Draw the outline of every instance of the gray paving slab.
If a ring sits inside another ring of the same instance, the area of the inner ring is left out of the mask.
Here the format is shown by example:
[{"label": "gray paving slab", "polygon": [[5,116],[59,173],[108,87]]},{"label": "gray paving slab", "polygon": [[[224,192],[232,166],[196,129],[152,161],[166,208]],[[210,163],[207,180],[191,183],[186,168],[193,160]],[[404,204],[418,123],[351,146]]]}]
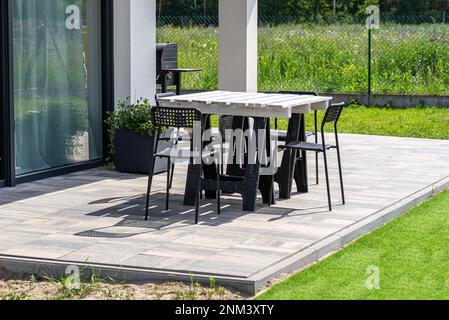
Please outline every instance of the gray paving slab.
[{"label": "gray paving slab", "polygon": [[143,221],[146,177],[95,169],[24,184],[12,189],[0,189],[0,265],[11,269],[32,272],[60,272],[66,264],[75,264],[93,268],[128,279],[189,280],[191,275],[206,283],[211,276],[232,287],[253,293],[262,287],[266,282],[283,273],[295,271],[312,263],[393,219],[431,196],[435,191],[449,187],[449,141],[352,135],[342,135],[342,154],[348,204],[341,206],[337,166],[335,154],[330,154],[330,170],[334,211],[329,213],[321,164],[321,184],[315,187],[314,156],[310,155],[310,192],[306,194],[294,194],[291,200],[277,201],[275,206],[265,207],[259,199],[256,213],[241,212],[241,198],[237,195],[223,195],[221,217],[215,214],[215,201],[202,200],[200,225],[193,225],[194,209],[183,205],[184,186],[186,170],[185,164],[178,164],[175,171],[175,183],[172,190],[171,210],[163,211],[164,201],[165,175],[156,175],[150,222]]}]

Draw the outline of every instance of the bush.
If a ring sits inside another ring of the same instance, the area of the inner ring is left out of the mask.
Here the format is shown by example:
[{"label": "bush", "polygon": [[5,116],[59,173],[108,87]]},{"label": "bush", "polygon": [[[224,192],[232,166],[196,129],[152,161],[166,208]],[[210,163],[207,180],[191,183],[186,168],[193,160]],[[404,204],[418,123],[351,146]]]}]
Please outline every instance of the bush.
[{"label": "bush", "polygon": [[153,131],[153,126],[151,116],[152,107],[148,99],[142,98],[138,99],[135,104],[131,104],[128,99],[124,100],[120,100],[117,104],[116,110],[114,112],[110,113],[106,121],[108,129],[109,141],[109,161],[115,154],[115,131],[118,129],[128,129],[145,136],[151,136]]}]

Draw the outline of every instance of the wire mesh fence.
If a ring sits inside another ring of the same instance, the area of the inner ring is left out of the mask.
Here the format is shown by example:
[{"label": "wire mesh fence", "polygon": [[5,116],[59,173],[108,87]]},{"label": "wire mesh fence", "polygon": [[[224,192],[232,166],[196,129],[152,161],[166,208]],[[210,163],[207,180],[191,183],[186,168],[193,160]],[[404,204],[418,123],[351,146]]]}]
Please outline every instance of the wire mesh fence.
[{"label": "wire mesh fence", "polygon": [[[368,32],[364,18],[322,19],[307,20],[293,17],[260,17],[259,28],[259,90],[264,91],[293,90],[312,90],[320,92],[341,93],[368,93]],[[372,30],[372,64],[371,85],[373,93],[400,94],[422,94],[449,95],[449,25],[444,18],[383,16],[381,20],[380,30]],[[184,84],[185,89],[216,89],[218,85],[218,17],[160,17],[158,21],[158,42],[173,42],[178,44],[180,67],[198,67],[203,69],[203,73],[186,77]]]}]

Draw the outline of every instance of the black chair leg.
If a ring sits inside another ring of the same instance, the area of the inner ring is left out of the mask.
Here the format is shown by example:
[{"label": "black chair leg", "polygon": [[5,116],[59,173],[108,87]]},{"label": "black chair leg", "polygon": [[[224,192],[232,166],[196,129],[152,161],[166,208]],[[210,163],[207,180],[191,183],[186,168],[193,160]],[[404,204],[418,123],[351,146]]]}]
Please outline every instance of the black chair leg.
[{"label": "black chair leg", "polygon": [[175,163],[174,160],[171,166],[171,170],[170,185],[170,189],[172,189],[173,185],[174,175],[175,167]]},{"label": "black chair leg", "polygon": [[166,203],[165,210],[168,211],[169,209],[169,203],[170,193],[171,185],[170,187],[171,179],[171,160],[169,157],[167,162],[168,164],[167,175],[167,179],[166,196]]},{"label": "black chair leg", "polygon": [[337,150],[337,154],[339,170],[340,181],[342,200],[344,206],[346,204],[345,197],[344,185],[342,169],[341,160],[341,158],[340,149],[338,145],[336,149]]},{"label": "black chair leg", "polygon": [[195,224],[198,224],[199,222],[199,217],[200,203],[202,191],[201,183],[202,185],[201,178],[201,168],[200,168],[196,171],[198,171],[197,181],[197,191],[196,200],[195,219]]},{"label": "black chair leg", "polygon": [[325,171],[326,179],[327,191],[328,197],[329,211],[332,211],[332,203],[331,198],[330,185],[329,174],[327,157],[326,150],[324,150],[323,155],[324,155]]},{"label": "black chair leg", "polygon": [[146,199],[145,222],[146,221],[148,221],[149,215],[149,211],[150,197],[153,179],[154,170],[155,166],[156,158],[154,158],[153,161],[153,163],[150,169],[148,180]]},{"label": "black chair leg", "polygon": [[221,213],[221,174],[219,171],[218,165],[217,168],[217,212],[219,216]]},{"label": "black chair leg", "polygon": [[219,167],[220,167],[221,174],[224,175],[225,171],[224,166],[224,155],[225,157],[224,153],[225,149],[224,148],[224,141],[225,137],[222,137],[222,142],[220,147],[220,151],[221,163]]},{"label": "black chair leg", "polygon": [[[315,131],[315,143],[319,144],[318,143],[318,112],[316,109],[314,113]],[[317,151],[315,156],[316,164],[315,162],[316,167],[316,184],[319,185],[319,154]]]},{"label": "black chair leg", "polygon": [[274,197],[274,176],[273,174],[270,178],[270,184],[269,201],[269,205],[270,207],[275,204]]}]

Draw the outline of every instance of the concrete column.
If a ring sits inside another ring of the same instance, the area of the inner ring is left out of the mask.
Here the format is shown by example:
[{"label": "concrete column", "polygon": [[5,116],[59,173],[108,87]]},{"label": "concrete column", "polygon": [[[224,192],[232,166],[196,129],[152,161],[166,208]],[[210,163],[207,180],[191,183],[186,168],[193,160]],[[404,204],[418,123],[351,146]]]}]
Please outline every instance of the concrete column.
[{"label": "concrete column", "polygon": [[152,102],[156,93],[156,5],[155,0],[114,0],[114,46],[115,80],[115,96],[116,100],[130,97],[132,102],[141,97],[150,98]]},{"label": "concrete column", "polygon": [[219,56],[220,60],[219,65],[219,85],[221,90],[249,92],[257,92],[258,66],[258,43],[257,39],[258,25],[258,0],[219,0],[219,31],[220,45]]}]

